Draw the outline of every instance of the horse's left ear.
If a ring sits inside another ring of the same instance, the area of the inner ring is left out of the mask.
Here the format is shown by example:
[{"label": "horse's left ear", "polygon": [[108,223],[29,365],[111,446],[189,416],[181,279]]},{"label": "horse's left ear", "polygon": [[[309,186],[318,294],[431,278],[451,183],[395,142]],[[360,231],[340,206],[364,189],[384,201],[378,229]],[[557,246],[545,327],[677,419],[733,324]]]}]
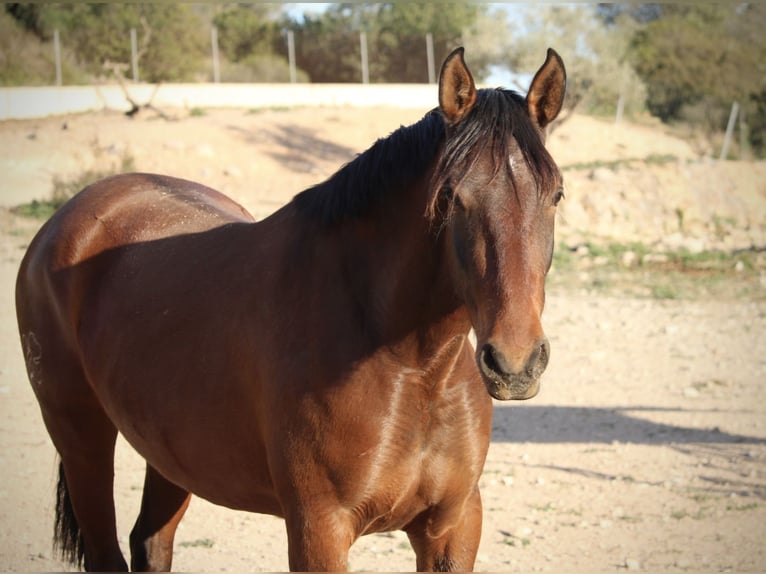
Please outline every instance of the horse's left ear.
[{"label": "horse's left ear", "polygon": [[539,128],[543,129],[555,119],[561,110],[565,94],[566,80],[566,72],[563,61],[556,51],[549,47],[545,62],[535,75],[526,98],[527,109],[530,116]]},{"label": "horse's left ear", "polygon": [[464,48],[459,47],[449,55],[442,66],[439,81],[439,101],[440,107],[449,124],[453,125],[459,122],[475,104],[477,95],[475,84],[471,74],[466,65],[463,58]]}]

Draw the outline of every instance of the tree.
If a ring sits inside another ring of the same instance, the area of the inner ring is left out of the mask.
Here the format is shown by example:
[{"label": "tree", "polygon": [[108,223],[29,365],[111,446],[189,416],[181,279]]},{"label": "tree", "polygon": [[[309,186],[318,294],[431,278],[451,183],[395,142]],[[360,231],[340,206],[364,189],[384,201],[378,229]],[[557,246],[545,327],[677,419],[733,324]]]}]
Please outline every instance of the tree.
[{"label": "tree", "polygon": [[764,139],[759,126],[763,125],[761,99],[766,89],[766,43],[763,39],[763,31],[766,26],[766,6],[760,3],[744,3],[739,5],[721,4],[705,4],[663,5],[660,16],[639,28],[633,36],[630,48],[630,59],[647,86],[648,92],[647,104],[651,112],[664,121],[686,119],[706,123],[709,130],[720,130],[724,128],[732,102],[738,101],[744,114],[754,124],[750,134],[751,143],[759,147]]},{"label": "tree", "polygon": [[[426,33],[433,35],[435,63],[441,62],[451,50],[460,45],[463,34],[473,25],[478,15],[487,10],[484,6],[468,3],[402,3],[356,4],[332,4],[323,14],[305,16],[302,22],[294,21],[289,25],[295,29],[298,66],[307,71],[313,82],[359,82],[361,77],[360,33],[365,32],[367,37],[370,81],[375,82],[427,82],[429,78],[426,47]],[[479,80],[486,72],[486,65],[478,64],[471,68]],[[476,53],[476,62],[482,61]]]},{"label": "tree", "polygon": [[[218,40],[221,51],[221,79],[226,82],[282,82],[289,81],[290,73],[286,52],[284,32],[286,27],[282,17],[282,10],[274,5],[256,4],[238,4],[221,6],[212,23],[218,28]],[[298,69],[298,76],[302,81],[307,79],[306,74]]]},{"label": "tree", "polygon": [[591,6],[537,6],[526,12],[525,24],[514,42],[515,66],[517,71],[532,74],[541,64],[547,48],[551,46],[561,54],[567,69],[567,93],[564,106],[565,110],[582,109],[595,113],[614,113],[618,100],[622,96],[627,110],[637,112],[643,109],[645,89],[627,60],[628,46],[635,24],[624,18],[618,18],[613,27],[605,26]]},{"label": "tree", "polygon": [[[375,53],[380,62],[382,81],[395,82],[428,82],[428,65],[425,39],[427,34],[433,34],[434,58],[437,65],[445,59],[452,50],[462,44],[463,35],[475,22],[479,14],[487,10],[478,4],[460,3],[443,4],[435,3],[383,3],[377,11]],[[472,65],[471,70],[476,79],[480,80],[487,74],[479,53],[471,56]]]},{"label": "tree", "polygon": [[365,5],[352,5],[334,4],[321,14],[304,16],[303,22],[292,21],[288,24],[295,31],[296,55],[297,66],[306,71],[312,82],[359,82],[361,78],[360,47],[358,25]]},{"label": "tree", "polygon": [[214,17],[213,23],[218,29],[218,37],[221,50],[230,61],[239,62],[255,54],[273,53],[274,42],[281,36],[280,26],[276,19],[276,15],[282,12],[276,12],[271,5],[257,4],[253,5],[241,5],[227,6]]},{"label": "tree", "polygon": [[6,11],[27,29],[43,40],[50,40],[54,30],[59,28],[63,44],[73,51],[89,72],[94,75],[104,75],[104,62],[131,63],[130,28],[137,30],[144,57],[139,63],[142,80],[153,82],[191,80],[202,70],[202,59],[206,53],[207,36],[192,6],[184,4],[98,4],[72,3],[68,4],[15,4],[6,6]]}]

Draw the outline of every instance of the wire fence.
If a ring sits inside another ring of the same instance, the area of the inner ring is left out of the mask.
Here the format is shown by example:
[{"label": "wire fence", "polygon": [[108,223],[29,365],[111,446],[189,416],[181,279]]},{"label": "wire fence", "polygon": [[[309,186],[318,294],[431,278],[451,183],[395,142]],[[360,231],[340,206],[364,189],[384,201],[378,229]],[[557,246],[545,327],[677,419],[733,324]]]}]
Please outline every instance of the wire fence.
[{"label": "wire fence", "polygon": [[[221,76],[222,63],[217,28],[212,26],[210,36],[210,57],[213,83],[221,83]],[[423,39],[423,48],[427,62],[424,77],[430,85],[436,82],[436,65],[434,55],[434,41],[433,34],[427,33]],[[130,77],[134,83],[140,82],[140,56],[138,44],[138,36],[136,28],[131,28],[129,38],[131,50]],[[286,30],[287,55],[289,71],[289,83],[300,83],[300,76],[297,72],[295,41],[294,31]],[[366,33],[362,31],[359,35],[360,73],[359,81],[363,84],[370,83],[368,42]],[[55,86],[63,86],[62,61],[62,48],[59,31],[55,29],[53,37],[54,63],[55,69]]]}]

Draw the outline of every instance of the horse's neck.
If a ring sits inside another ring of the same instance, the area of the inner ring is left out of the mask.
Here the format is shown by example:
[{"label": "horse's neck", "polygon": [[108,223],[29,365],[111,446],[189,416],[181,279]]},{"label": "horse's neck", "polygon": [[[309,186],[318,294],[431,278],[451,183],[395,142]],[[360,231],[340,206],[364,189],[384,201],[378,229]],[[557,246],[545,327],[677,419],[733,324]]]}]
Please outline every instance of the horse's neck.
[{"label": "horse's neck", "polygon": [[417,341],[424,351],[438,348],[458,335],[467,334],[470,327],[466,312],[455,291],[444,246],[447,238],[432,229],[425,215],[426,193],[424,185],[413,185],[412,193],[397,193],[398,204],[388,205],[380,214],[351,224],[345,228],[343,241],[347,258],[353,265],[355,295],[363,302],[370,323],[376,325],[388,344]]}]

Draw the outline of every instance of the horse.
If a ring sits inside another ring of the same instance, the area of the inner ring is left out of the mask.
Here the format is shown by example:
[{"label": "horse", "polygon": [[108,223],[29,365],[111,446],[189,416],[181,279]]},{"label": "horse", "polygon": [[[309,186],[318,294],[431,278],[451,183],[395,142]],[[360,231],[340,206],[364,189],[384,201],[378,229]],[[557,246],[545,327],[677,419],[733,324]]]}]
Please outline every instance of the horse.
[{"label": "horse", "polygon": [[[59,460],[53,541],[64,559],[85,570],[124,571],[128,565],[118,544],[113,489],[115,440],[119,432],[147,462],[140,512],[128,538],[132,570],[170,570],[175,532],[193,494],[227,507],[284,518],[291,571],[346,570],[349,548],[359,536],[400,529],[409,536],[419,571],[472,570],[480,540],[483,510],[478,485],[490,441],[493,401],[534,397],[551,351],[541,325],[545,277],[551,264],[556,206],[563,196],[561,174],[545,146],[546,128],[561,110],[567,74],[560,56],[550,48],[525,97],[506,89],[477,89],[460,47],[449,55],[440,69],[437,106],[417,122],[380,139],[323,182],[301,192],[280,209],[257,223],[239,204],[204,185],[164,175],[140,173],[116,175],[89,185],[68,201],[40,228],[22,260],[16,284],[17,319],[28,376]],[[473,327],[476,347],[468,339]]]}]

